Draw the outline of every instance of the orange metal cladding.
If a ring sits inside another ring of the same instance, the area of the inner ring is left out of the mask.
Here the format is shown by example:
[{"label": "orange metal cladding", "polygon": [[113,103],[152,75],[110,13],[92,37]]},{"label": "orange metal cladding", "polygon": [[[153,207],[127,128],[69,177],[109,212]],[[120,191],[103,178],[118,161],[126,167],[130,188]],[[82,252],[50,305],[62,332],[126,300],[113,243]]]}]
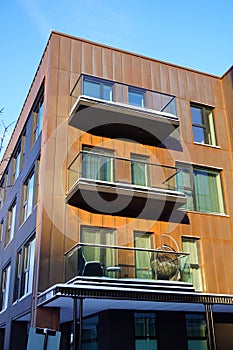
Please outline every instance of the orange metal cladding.
[{"label": "orange metal cladding", "polygon": [[[39,279],[37,288],[40,292],[55,283],[63,281],[64,253],[80,240],[80,225],[86,225],[112,228],[117,230],[118,244],[132,244],[134,231],[147,231],[154,232],[154,238],[157,246],[161,246],[161,233],[168,233],[175,238],[181,248],[181,235],[200,237],[201,264],[203,275],[204,292],[233,293],[233,282],[231,270],[233,263],[232,244],[233,240],[232,233],[233,196],[232,181],[232,148],[231,139],[233,128],[231,116],[233,112],[232,71],[227,72],[222,78],[195,71],[147,58],[58,33],[53,31],[23,109],[21,119],[25,120],[43,78],[45,77],[45,112],[43,124],[41,158],[40,187],[37,220],[37,239],[40,244]],[[208,214],[188,211],[189,224],[181,224],[106,215],[93,214],[65,204],[65,195],[68,189],[68,166],[82,148],[82,145],[106,147],[115,151],[114,156],[129,158],[131,153],[146,155],[166,165],[175,166],[175,160],[222,169],[222,181],[226,212],[226,215]],[[85,133],[69,126],[67,122],[70,110],[70,93],[81,73],[87,74],[143,88],[174,95],[177,101],[177,113],[180,119],[180,130],[182,151],[173,150],[139,144],[135,142],[104,138]],[[211,147],[193,143],[190,109],[190,101],[214,107],[216,133],[219,147]],[[13,146],[21,129],[23,122],[17,126],[11,142]]]}]

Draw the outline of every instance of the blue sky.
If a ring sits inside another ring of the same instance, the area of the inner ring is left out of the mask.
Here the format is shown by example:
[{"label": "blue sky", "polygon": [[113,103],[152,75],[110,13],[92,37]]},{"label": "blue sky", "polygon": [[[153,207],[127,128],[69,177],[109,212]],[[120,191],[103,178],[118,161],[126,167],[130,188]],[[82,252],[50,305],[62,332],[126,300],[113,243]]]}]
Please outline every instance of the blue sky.
[{"label": "blue sky", "polygon": [[[216,1],[204,0],[189,1],[181,0],[169,0],[165,1],[151,0],[140,1],[136,0],[37,0],[0,0],[0,9],[1,13],[0,28],[1,49],[0,60],[1,91],[0,107],[5,109],[0,116],[0,137],[3,131],[3,124],[8,125],[17,119],[22,107],[50,33],[51,29],[95,41],[172,63],[217,75],[222,75],[233,63],[233,46],[232,42],[233,26],[232,14],[233,10],[233,0]],[[8,132],[8,138],[12,130],[12,126]]]}]

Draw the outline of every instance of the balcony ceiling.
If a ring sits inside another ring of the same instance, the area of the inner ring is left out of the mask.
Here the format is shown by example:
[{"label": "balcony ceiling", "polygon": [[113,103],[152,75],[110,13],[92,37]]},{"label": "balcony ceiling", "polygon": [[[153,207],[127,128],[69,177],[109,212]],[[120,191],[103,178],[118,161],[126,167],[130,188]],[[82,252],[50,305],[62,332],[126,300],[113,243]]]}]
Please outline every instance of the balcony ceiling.
[{"label": "balcony ceiling", "polygon": [[163,143],[166,138],[171,135],[173,131],[179,127],[179,119],[173,114],[161,112],[149,109],[146,109],[116,102],[105,101],[86,96],[79,96],[71,111],[68,123],[72,126],[95,135],[108,137],[111,138],[119,138],[154,146]]},{"label": "balcony ceiling", "polygon": [[147,188],[124,183],[111,183],[81,178],[75,183],[66,196],[66,202],[71,205],[90,212],[109,215],[116,215],[126,217],[159,220],[164,220],[169,219],[174,212],[186,203],[186,196],[180,192],[148,187]]}]

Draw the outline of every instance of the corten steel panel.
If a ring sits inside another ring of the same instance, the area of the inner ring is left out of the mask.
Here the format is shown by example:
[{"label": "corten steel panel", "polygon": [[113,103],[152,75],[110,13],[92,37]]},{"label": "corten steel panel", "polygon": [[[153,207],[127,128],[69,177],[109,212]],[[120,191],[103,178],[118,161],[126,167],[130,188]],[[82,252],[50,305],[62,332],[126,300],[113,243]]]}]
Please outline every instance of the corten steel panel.
[{"label": "corten steel panel", "polygon": [[82,42],[82,47],[81,54],[82,52],[81,61],[81,70],[83,73],[87,73],[92,74],[92,62],[90,58],[92,58],[92,45],[89,44],[85,42]]},{"label": "corten steel panel", "polygon": [[102,64],[102,52],[101,48],[97,46],[93,46],[92,49],[92,57],[93,55],[92,64],[92,73],[93,75],[98,77],[103,75]]},{"label": "corten steel panel", "polygon": [[70,69],[72,73],[80,74],[81,70],[81,55],[82,45],[80,41],[75,40],[71,40],[71,64]]},{"label": "corten steel panel", "polygon": [[169,67],[169,73],[170,89],[170,93],[175,96],[180,96],[179,88],[178,75],[177,69],[174,67]]},{"label": "corten steel panel", "polygon": [[177,69],[178,79],[179,84],[179,88],[180,98],[184,99],[188,99],[187,82],[186,77],[186,73],[184,69]]},{"label": "corten steel panel", "polygon": [[113,78],[112,58],[112,51],[109,49],[103,49],[102,52],[102,68],[103,76],[107,79],[112,80]]},{"label": "corten steel panel", "polygon": [[141,69],[141,81],[142,87],[145,86],[147,86],[147,89],[151,89],[152,91],[152,84],[150,72],[150,64],[149,60],[144,59],[140,59]]},{"label": "corten steel panel", "polygon": [[168,93],[170,93],[170,89],[169,72],[169,67],[166,65],[160,65],[160,70],[161,82],[161,86],[162,92],[170,94]]},{"label": "corten steel panel", "polygon": [[133,85],[132,82],[133,77],[132,64],[132,57],[130,55],[126,54],[122,54],[122,74],[123,82],[129,85]]},{"label": "corten steel panel", "polygon": [[61,70],[70,71],[71,57],[71,41],[69,38],[65,37],[61,37],[60,42],[59,61],[59,69]]},{"label": "corten steel panel", "polygon": [[118,52],[114,50],[112,53],[112,57],[113,71],[113,80],[117,81],[121,81],[123,80],[122,75],[122,57],[121,53]]},{"label": "corten steel panel", "polygon": [[160,64],[157,62],[153,62],[153,60],[150,64],[151,78],[152,90],[157,91],[162,91],[161,82]]},{"label": "corten steel panel", "polygon": [[194,75],[196,90],[196,97],[197,101],[203,101],[203,103],[204,103],[203,99],[205,95],[204,94],[203,77],[196,73]]},{"label": "corten steel panel", "polygon": [[139,86],[140,88],[142,80],[141,67],[141,61],[139,57],[132,57],[132,73],[133,71],[132,78],[132,85]]},{"label": "corten steel panel", "polygon": [[60,59],[59,54],[60,46],[61,36],[54,33],[51,37],[48,46],[49,44],[49,51],[48,49],[49,55],[49,60],[48,62],[50,69],[53,68],[59,68],[59,61]]},{"label": "corten steel panel", "polygon": [[197,97],[195,85],[195,73],[190,71],[186,71],[187,90],[188,92],[188,101],[197,101]]},{"label": "corten steel panel", "polygon": [[203,103],[208,104],[206,105],[214,106],[214,99],[212,87],[211,82],[211,77],[205,76],[204,74],[203,78],[204,90],[204,99]]}]

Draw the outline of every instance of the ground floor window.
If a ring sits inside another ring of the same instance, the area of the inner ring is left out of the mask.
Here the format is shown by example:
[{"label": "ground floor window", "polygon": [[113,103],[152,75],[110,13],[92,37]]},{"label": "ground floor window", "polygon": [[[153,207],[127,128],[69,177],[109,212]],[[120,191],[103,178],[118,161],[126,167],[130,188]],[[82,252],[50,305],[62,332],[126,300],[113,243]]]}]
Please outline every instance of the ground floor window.
[{"label": "ground floor window", "polygon": [[207,334],[207,327],[205,318],[204,314],[186,314],[186,328],[187,336],[188,350],[207,350],[209,349],[208,345]]},{"label": "ground floor window", "polygon": [[135,350],[157,350],[157,321],[156,314],[154,313],[145,313],[142,312],[138,313],[134,313],[134,319],[135,341]]}]

